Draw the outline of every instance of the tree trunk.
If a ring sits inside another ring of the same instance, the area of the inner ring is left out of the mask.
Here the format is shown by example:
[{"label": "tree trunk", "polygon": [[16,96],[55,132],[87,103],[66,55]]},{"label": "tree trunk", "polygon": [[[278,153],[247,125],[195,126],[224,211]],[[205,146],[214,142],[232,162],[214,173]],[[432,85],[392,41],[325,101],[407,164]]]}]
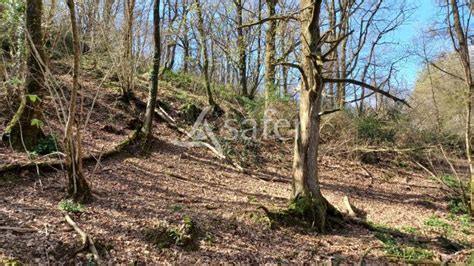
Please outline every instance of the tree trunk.
[{"label": "tree trunk", "polygon": [[471,132],[472,108],[472,103],[474,95],[474,83],[472,75],[468,41],[465,34],[462,23],[457,0],[450,0],[450,3],[446,0],[447,6],[451,5],[452,12],[447,13],[452,15],[454,32],[452,30],[449,24],[449,29],[453,42],[454,48],[460,57],[464,71],[467,92],[466,107],[465,137],[465,151],[469,166],[470,199],[470,213],[473,218],[474,216],[474,167],[472,159],[472,148],[471,143],[472,139]]},{"label": "tree trunk", "polygon": [[300,122],[297,131],[295,141],[293,169],[292,196],[293,203],[299,211],[306,218],[310,218],[318,231],[324,231],[328,227],[329,223],[327,223],[328,216],[336,213],[335,208],[330,205],[321,193],[318,175],[318,154],[320,131],[320,121],[319,114],[321,107],[321,103],[322,91],[324,87],[322,76],[322,63],[312,59],[312,55],[321,56],[321,49],[318,45],[320,38],[320,26],[319,24],[321,4],[321,0],[300,0],[300,6],[303,10],[300,17],[302,34],[301,38],[302,50],[301,66],[304,71],[306,80],[305,84],[301,86],[299,118]]},{"label": "tree trunk", "polygon": [[145,114],[144,126],[142,128],[142,133],[145,140],[151,135],[152,122],[155,109],[157,95],[158,85],[158,77],[160,65],[161,50],[160,45],[161,42],[160,37],[160,0],[154,0],[153,18],[154,24],[154,46],[153,68],[151,77],[152,81],[151,87],[149,91],[147,106]]},{"label": "tree trunk", "polygon": [[240,78],[241,95],[248,97],[249,95],[247,83],[247,61],[245,39],[243,28],[239,26],[243,26],[243,4],[241,0],[234,1],[237,11],[237,42],[239,58],[238,62],[238,66]]},{"label": "tree trunk", "polygon": [[196,5],[196,9],[198,16],[198,27],[199,37],[201,56],[203,61],[202,66],[202,70],[204,75],[205,81],[205,85],[208,99],[208,103],[211,107],[216,108],[217,106],[214,101],[211,89],[209,73],[209,61],[207,47],[207,39],[204,26],[204,20],[202,11],[202,7],[199,0],[195,0]]},{"label": "tree trunk", "polygon": [[125,102],[129,102],[132,92],[134,77],[134,70],[133,47],[133,30],[134,18],[135,0],[124,0],[124,15],[125,19],[124,24],[125,24],[124,31],[124,59],[122,63],[122,93],[121,97]]},{"label": "tree trunk", "polygon": [[68,117],[65,130],[65,141],[66,163],[66,167],[68,174],[68,183],[67,190],[68,196],[77,202],[89,202],[92,198],[91,191],[84,176],[82,162],[82,154],[81,143],[80,126],[76,122],[75,116],[76,112],[76,103],[79,86],[78,81],[80,62],[80,46],[76,18],[74,0],[68,0],[67,3],[69,9],[73,36],[74,63],[73,74],[73,86],[71,92]]},{"label": "tree trunk", "polygon": [[[268,27],[265,38],[266,42],[265,61],[265,109],[270,108],[269,101],[276,95],[275,76],[275,61],[276,47],[275,43],[276,25],[276,20],[270,20],[268,23]],[[275,16],[275,10],[277,2],[276,0],[267,0],[268,16],[269,17]]]},{"label": "tree trunk", "polygon": [[20,106],[12,119],[6,127],[2,139],[10,142],[14,149],[20,151],[30,151],[34,150],[40,138],[44,137],[41,127],[43,117],[42,114],[42,101],[45,94],[45,78],[44,73],[47,56],[46,58],[43,46],[43,35],[41,26],[43,5],[41,0],[28,0],[26,3],[26,21],[28,50],[27,69],[24,94],[22,98]]}]

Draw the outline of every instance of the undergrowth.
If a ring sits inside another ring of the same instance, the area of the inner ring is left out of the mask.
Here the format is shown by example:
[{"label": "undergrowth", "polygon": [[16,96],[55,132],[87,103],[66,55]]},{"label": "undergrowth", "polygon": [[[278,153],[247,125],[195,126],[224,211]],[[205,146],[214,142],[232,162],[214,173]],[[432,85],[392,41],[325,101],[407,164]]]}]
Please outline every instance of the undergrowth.
[{"label": "undergrowth", "polygon": [[79,213],[83,211],[84,210],[84,206],[79,203],[77,203],[70,199],[64,199],[66,200],[61,200],[58,205],[58,208],[63,211],[73,213]]},{"label": "undergrowth", "polygon": [[[145,229],[145,239],[152,243],[160,249],[168,248],[174,245],[182,247],[186,249],[195,250],[199,248],[198,239],[200,235],[200,231],[197,227],[193,220],[188,216],[184,216],[181,222],[177,224],[170,224],[169,222],[162,220],[154,221],[151,228]],[[208,243],[211,237],[208,233],[207,238]]]}]

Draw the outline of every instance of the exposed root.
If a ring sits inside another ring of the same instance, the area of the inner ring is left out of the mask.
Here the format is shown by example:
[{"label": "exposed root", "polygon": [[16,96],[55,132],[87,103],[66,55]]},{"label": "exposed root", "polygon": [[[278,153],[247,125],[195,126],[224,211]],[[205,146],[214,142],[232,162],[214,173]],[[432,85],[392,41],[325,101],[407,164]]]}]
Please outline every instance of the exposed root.
[{"label": "exposed root", "polygon": [[84,250],[88,248],[91,252],[94,258],[94,261],[99,265],[101,265],[101,262],[100,257],[94,243],[93,239],[82,230],[72,219],[67,213],[65,217],[66,220],[81,237],[82,244],[83,248],[80,250]]}]

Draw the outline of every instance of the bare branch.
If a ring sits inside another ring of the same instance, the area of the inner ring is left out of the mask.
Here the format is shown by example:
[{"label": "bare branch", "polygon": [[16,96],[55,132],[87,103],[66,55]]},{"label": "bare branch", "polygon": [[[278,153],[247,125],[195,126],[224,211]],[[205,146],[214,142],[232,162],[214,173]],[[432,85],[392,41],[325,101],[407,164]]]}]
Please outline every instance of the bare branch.
[{"label": "bare branch", "polygon": [[363,87],[385,96],[395,101],[396,102],[400,102],[407,106],[411,108],[411,106],[403,99],[397,97],[387,92],[368,84],[357,80],[351,79],[342,79],[326,78],[322,81],[329,83],[348,83]]}]

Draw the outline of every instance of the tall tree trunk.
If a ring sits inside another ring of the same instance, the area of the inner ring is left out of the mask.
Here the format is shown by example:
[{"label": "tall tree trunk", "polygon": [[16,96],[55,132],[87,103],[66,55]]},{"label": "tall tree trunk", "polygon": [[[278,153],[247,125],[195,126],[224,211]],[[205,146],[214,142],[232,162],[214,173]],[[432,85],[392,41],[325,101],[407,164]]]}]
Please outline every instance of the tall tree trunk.
[{"label": "tall tree trunk", "polygon": [[202,64],[202,70],[204,74],[205,80],[206,91],[208,99],[208,103],[211,107],[216,108],[217,106],[214,101],[212,93],[211,88],[209,73],[209,61],[207,47],[207,39],[205,30],[204,25],[204,20],[200,0],[195,0],[196,5],[196,9],[198,17],[198,27],[199,37],[201,56],[203,61]]},{"label": "tall tree trunk", "polygon": [[[469,167],[470,198],[470,213],[473,218],[474,216],[474,167],[472,159],[472,148],[471,144],[472,138],[471,134],[472,105],[474,94],[474,83],[471,70],[470,52],[468,42],[463,27],[458,5],[457,0],[446,0],[446,4],[451,7],[452,11],[447,13],[452,15],[454,31],[454,33],[448,24],[451,37],[452,35],[453,45],[461,60],[464,71],[467,92],[466,107],[465,136],[465,149]],[[450,21],[451,17],[447,19]]]},{"label": "tall tree trunk", "polygon": [[240,78],[241,95],[248,97],[249,95],[247,83],[247,60],[245,40],[244,31],[242,27],[243,23],[243,5],[242,0],[236,0],[234,1],[237,11],[237,42],[239,59],[238,62],[238,66]]},{"label": "tall tree trunk", "polygon": [[65,137],[66,167],[68,174],[68,184],[67,188],[68,196],[77,202],[86,202],[92,199],[91,191],[84,176],[83,170],[80,128],[80,124],[76,124],[76,103],[79,86],[78,82],[80,62],[80,51],[79,34],[77,26],[74,0],[68,0],[67,3],[69,9],[73,36],[74,63],[73,74],[73,84],[71,92],[68,114],[68,117],[65,130]]},{"label": "tall tree trunk", "polygon": [[302,50],[301,67],[306,75],[302,77],[306,80],[301,87],[300,98],[299,118],[300,122],[296,133],[294,154],[293,171],[292,194],[293,202],[304,216],[311,219],[314,225],[319,231],[323,231],[328,227],[329,223],[327,223],[328,215],[332,215],[337,213],[334,207],[328,203],[321,193],[318,175],[318,155],[320,132],[320,119],[319,114],[321,107],[322,92],[324,88],[321,63],[311,58],[321,56],[321,49],[318,44],[320,40],[320,22],[321,0],[300,0],[300,6],[303,10],[300,16],[302,33],[301,38]]},{"label": "tall tree trunk", "polygon": [[45,78],[44,73],[46,61],[46,57],[43,45],[43,35],[41,26],[43,5],[41,0],[28,0],[26,3],[26,21],[28,50],[27,69],[24,94],[22,98],[20,106],[12,119],[7,126],[2,137],[3,140],[9,141],[14,149],[20,151],[31,151],[37,146],[38,140],[44,136],[41,127],[43,118],[42,113],[42,101],[45,94]]},{"label": "tall tree trunk", "polygon": [[160,0],[154,0],[153,18],[154,26],[154,34],[153,32],[154,40],[154,49],[153,66],[151,78],[152,83],[149,92],[147,106],[145,114],[145,118],[144,125],[142,128],[143,137],[146,139],[150,136],[151,132],[153,117],[156,104],[157,93],[158,89],[158,77],[160,65],[161,51],[160,42],[161,44],[160,35]]},{"label": "tall tree trunk", "polygon": [[123,57],[124,59],[122,63],[123,64],[122,77],[122,99],[127,103],[130,99],[132,92],[134,77],[134,70],[133,47],[133,30],[134,18],[135,0],[124,0],[124,15],[125,19],[124,24],[124,53]]},{"label": "tall tree trunk", "polygon": [[[275,64],[276,46],[275,42],[276,28],[276,20],[270,20],[268,23],[268,27],[265,38],[266,42],[265,61],[265,107],[266,111],[269,107],[269,101],[276,95],[275,74]],[[267,0],[268,16],[269,18],[275,15],[276,11],[275,11],[277,0]]]}]

